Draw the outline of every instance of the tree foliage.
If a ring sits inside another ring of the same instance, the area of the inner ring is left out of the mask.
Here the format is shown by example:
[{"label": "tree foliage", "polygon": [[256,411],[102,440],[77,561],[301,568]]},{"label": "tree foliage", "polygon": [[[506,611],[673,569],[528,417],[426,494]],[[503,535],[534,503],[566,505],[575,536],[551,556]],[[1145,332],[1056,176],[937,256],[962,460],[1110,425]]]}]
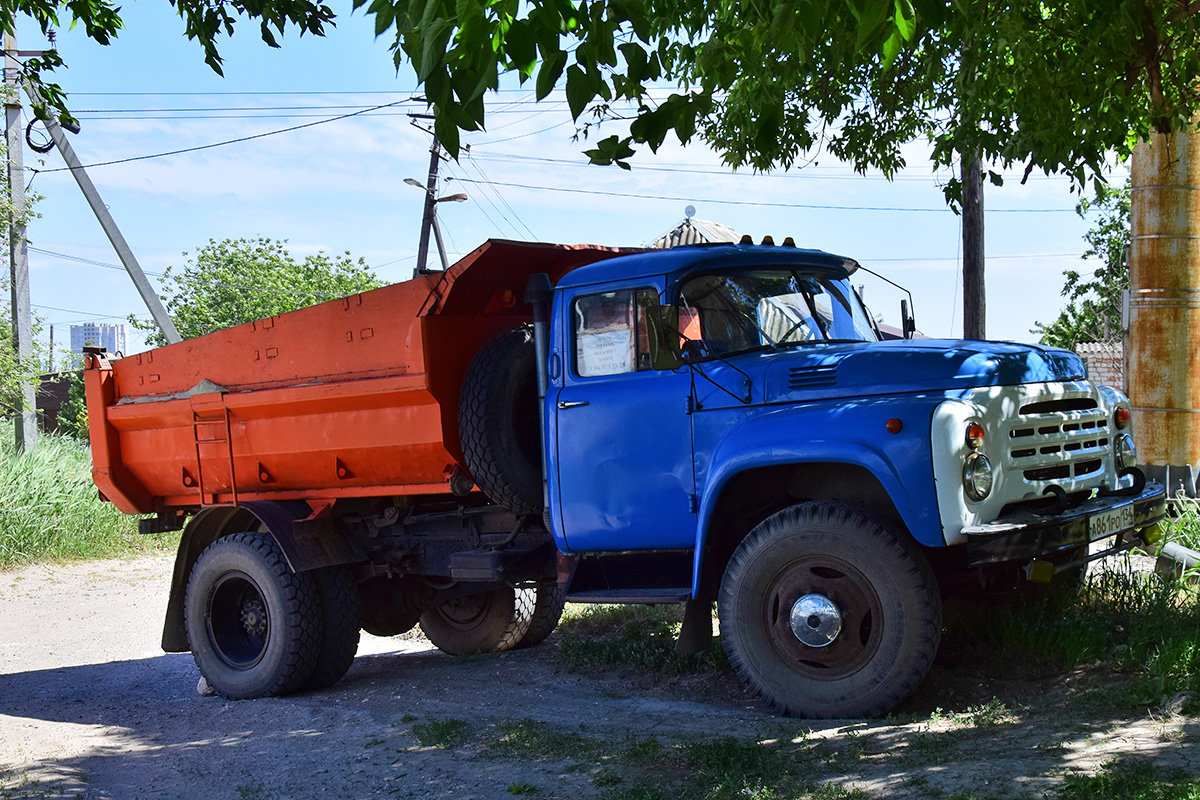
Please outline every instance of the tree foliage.
[{"label": "tree foliage", "polygon": [[[655,150],[672,130],[682,143],[698,135],[718,150],[729,165],[764,170],[786,167],[824,147],[860,170],[875,167],[890,175],[903,164],[902,145],[928,136],[936,165],[954,166],[960,153],[978,152],[984,162],[1067,173],[1079,183],[1104,171],[1106,153],[1126,148],[1152,130],[1185,129],[1198,107],[1195,75],[1200,74],[1196,3],[1185,0],[765,0],[751,3],[729,0],[530,0],[355,0],[375,16],[379,33],[394,30],[396,56],[410,58],[439,117],[438,135],[454,152],[458,128],[470,131],[485,124],[483,98],[502,72],[516,72],[522,80],[534,79],[539,99],[561,83],[573,116],[586,123],[618,117],[623,103],[633,107],[627,134],[608,136],[588,152],[594,161],[624,163],[638,144]],[[664,102],[651,100],[650,91],[666,83],[678,86]],[[956,200],[960,187],[951,181],[948,198]]]},{"label": "tree foliage", "polygon": [[[279,47],[278,39],[290,25],[303,34],[323,35],[326,26],[334,24],[334,12],[326,5],[308,0],[169,0],[183,21],[185,36],[201,45],[206,63],[219,74],[223,73],[218,44],[222,36],[232,36],[239,18],[246,18],[258,23],[260,37],[268,46]],[[0,28],[7,32],[14,31],[17,18],[24,15],[37,23],[43,35],[65,24],[71,26],[82,25],[87,36],[102,45],[110,45],[124,27],[120,7],[107,0],[9,0],[0,4]],[[63,122],[73,121],[66,104],[66,96],[60,85],[48,80],[50,74],[65,64],[56,50],[50,50],[37,57],[24,60],[21,64],[23,75],[37,86],[47,108],[39,108],[40,113],[57,112]]]},{"label": "tree foliage", "polygon": [[[458,154],[460,132],[481,129],[486,124],[485,99],[506,72],[533,83],[539,101],[561,86],[573,116],[588,136],[599,122],[619,129],[587,151],[594,162],[624,165],[639,145],[656,150],[672,132],[683,144],[699,137],[719,151],[730,166],[766,170],[786,168],[825,149],[861,170],[877,168],[890,175],[903,166],[902,145],[928,137],[937,166],[955,166],[961,153],[978,153],[985,163],[1067,173],[1078,183],[1102,174],[1108,152],[1122,152],[1150,132],[1186,129],[1200,107],[1195,77],[1200,74],[1200,4],[1191,0],[633,0],[353,0],[353,7],[373,16],[377,35],[390,37],[397,65],[410,61],[437,116],[435,130],[450,153]],[[184,21],[186,35],[201,44],[208,64],[220,72],[219,42],[242,16],[258,22],[260,35],[272,47],[288,25],[319,36],[334,19],[330,8],[308,0],[172,0]],[[82,23],[90,37],[107,45],[121,29],[120,11],[107,0],[19,0],[0,9],[0,24],[11,27],[15,11],[30,15],[45,30],[63,20]],[[56,53],[24,63],[32,77],[62,64]],[[62,93],[52,85],[46,96],[59,110],[66,110]],[[946,194],[956,201],[960,187],[951,180]],[[651,97],[666,88],[666,99]]]},{"label": "tree foliage", "polygon": [[90,441],[84,376],[82,370],[73,370],[67,374],[68,387],[67,396],[60,407],[57,417],[58,430],[62,433],[84,442]]},{"label": "tree foliage", "polygon": [[[209,240],[182,268],[169,267],[161,279],[164,303],[181,336],[185,339],[382,286],[361,258],[355,262],[348,254],[332,257],[322,252],[297,261],[286,249],[286,242],[259,237],[254,239]],[[146,338],[152,345],[167,344],[152,321],[131,317],[130,322],[135,328],[151,332]]]},{"label": "tree foliage", "polygon": [[1094,226],[1084,235],[1089,247],[1084,254],[1084,259],[1098,259],[1101,263],[1090,277],[1073,269],[1064,271],[1065,283],[1062,293],[1069,303],[1057,319],[1049,325],[1038,323],[1031,333],[1039,335],[1042,343],[1072,349],[1080,342],[1103,342],[1120,341],[1124,332],[1122,325],[1122,294],[1129,286],[1128,254],[1131,238],[1131,194],[1128,181],[1124,187],[1117,188],[1103,187],[1094,201],[1082,200],[1076,209],[1082,216],[1094,209],[1100,212]]}]

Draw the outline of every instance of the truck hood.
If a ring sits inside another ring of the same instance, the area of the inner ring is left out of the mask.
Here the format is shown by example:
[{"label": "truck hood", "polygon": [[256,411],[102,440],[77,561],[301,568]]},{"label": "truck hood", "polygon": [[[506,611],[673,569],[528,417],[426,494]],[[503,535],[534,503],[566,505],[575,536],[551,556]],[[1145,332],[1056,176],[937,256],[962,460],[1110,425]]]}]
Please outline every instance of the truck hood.
[{"label": "truck hood", "polygon": [[758,355],[765,366],[763,396],[766,403],[800,401],[811,399],[952,390],[986,386],[1083,380],[1086,372],[1081,358],[1070,351],[1042,346],[989,341],[922,339],[861,343],[834,344],[792,348]]}]

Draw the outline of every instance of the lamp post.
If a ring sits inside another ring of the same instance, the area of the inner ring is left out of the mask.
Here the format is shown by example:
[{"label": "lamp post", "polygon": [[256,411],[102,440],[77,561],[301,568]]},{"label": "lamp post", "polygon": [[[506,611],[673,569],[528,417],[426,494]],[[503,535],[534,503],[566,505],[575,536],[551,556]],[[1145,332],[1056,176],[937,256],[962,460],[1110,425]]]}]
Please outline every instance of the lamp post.
[{"label": "lamp post", "polygon": [[433,185],[426,185],[413,178],[405,178],[404,183],[421,189],[426,193],[425,210],[423,217],[417,267],[414,272],[414,277],[427,273],[426,265],[428,252],[428,240],[430,228],[433,233],[438,250],[443,271],[447,270],[449,266],[441,231],[437,218],[436,208],[438,203],[449,202],[464,202],[470,198],[464,193],[456,193],[438,198],[435,194]]}]

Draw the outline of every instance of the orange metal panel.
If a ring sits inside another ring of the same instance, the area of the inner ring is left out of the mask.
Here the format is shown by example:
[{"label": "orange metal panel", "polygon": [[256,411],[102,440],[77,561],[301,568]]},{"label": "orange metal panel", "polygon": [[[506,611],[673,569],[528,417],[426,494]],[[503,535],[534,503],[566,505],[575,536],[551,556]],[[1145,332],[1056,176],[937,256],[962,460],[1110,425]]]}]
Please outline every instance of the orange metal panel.
[{"label": "orange metal panel", "polygon": [[447,271],[258,321],[123,359],[110,367],[101,357],[87,372],[96,483],[124,512],[142,512],[253,499],[322,499],[440,493],[461,457],[457,419],[459,391],[471,356],[489,336],[530,318],[522,293],[529,274],[545,271],[555,280],[571,268],[629,251],[605,248],[488,241]]}]

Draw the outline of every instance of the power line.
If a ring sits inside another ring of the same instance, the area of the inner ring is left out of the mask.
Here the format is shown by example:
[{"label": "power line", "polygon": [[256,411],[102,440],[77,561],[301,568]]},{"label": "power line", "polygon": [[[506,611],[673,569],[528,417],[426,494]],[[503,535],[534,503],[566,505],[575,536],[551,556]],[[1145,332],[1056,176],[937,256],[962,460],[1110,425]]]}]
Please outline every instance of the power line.
[{"label": "power line", "polygon": [[[717,198],[700,198],[689,196],[674,196],[581,189],[500,182],[491,182],[492,185],[533,190],[650,200],[660,200],[686,202],[697,202],[730,205],[825,210],[862,211],[925,213],[942,213],[950,210],[946,207],[932,208],[852,206],[788,203]],[[1074,209],[996,209],[989,208],[986,213],[1075,213]],[[462,182],[479,184],[483,181],[467,178],[457,178]]]},{"label": "power line", "polygon": [[[103,315],[93,312],[72,309],[68,309],[39,304],[33,304],[33,307],[43,310],[55,311],[67,313],[86,315],[88,319],[126,319],[126,317],[115,315]],[[69,323],[63,322],[63,323],[55,322],[55,325]]]},{"label": "power line", "polygon": [[[114,165],[199,151],[262,138],[303,129],[350,118],[374,111],[395,106],[407,101],[395,101],[339,116],[291,127],[199,146],[154,154],[138,156],[86,165],[84,169]],[[45,170],[31,170],[36,173],[51,173],[65,171],[70,171],[70,166]]]},{"label": "power line", "polygon": [[[52,257],[83,264],[93,266],[125,272],[125,267],[119,265],[71,255],[48,250],[32,246],[28,246],[29,251]],[[143,270],[146,274],[158,277],[162,277],[162,273],[154,272]]]},{"label": "power line", "polygon": [[[228,284],[214,281],[209,284],[214,287],[238,291],[245,291],[294,296],[313,297],[335,299],[343,297],[345,294],[310,291],[300,291],[270,288],[258,286],[244,286]],[[97,267],[116,270],[124,272],[126,268],[122,266],[29,246],[29,250],[45,255]],[[158,277],[164,277],[163,273],[152,272],[146,271],[146,274]]]}]

